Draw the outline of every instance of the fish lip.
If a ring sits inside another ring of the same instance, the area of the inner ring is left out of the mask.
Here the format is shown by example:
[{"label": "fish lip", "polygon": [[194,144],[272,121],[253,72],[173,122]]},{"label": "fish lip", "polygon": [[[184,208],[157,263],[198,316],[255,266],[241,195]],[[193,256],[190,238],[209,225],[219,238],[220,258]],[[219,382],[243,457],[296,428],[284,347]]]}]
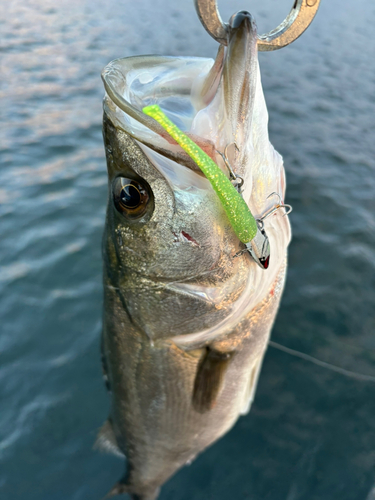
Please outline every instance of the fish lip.
[{"label": "fish lip", "polygon": [[251,14],[247,11],[243,10],[236,13],[230,18],[229,23],[230,28],[237,29],[244,23],[246,28],[252,30],[256,29],[256,25],[255,20]]},{"label": "fish lip", "polygon": [[[200,169],[186,152],[168,134],[159,123],[142,112],[142,107],[148,103],[137,103],[125,96],[123,90],[130,87],[133,80],[128,81],[128,75],[138,71],[152,71],[159,67],[167,71],[176,71],[181,67],[194,66],[190,75],[178,90],[178,96],[190,95],[192,88],[192,81],[200,75],[203,70],[208,70],[215,63],[211,58],[199,57],[187,57],[146,55],[144,56],[134,56],[116,59],[107,64],[102,71],[101,75],[106,93],[104,100],[104,111],[118,129],[123,131],[139,142],[168,158],[188,168],[201,174]],[[117,120],[113,121],[111,117],[111,110],[106,107],[110,101],[129,118],[141,125],[140,130],[134,130],[131,124],[121,123]],[[212,157],[216,148],[212,142],[202,137],[202,141],[206,143]],[[146,98],[156,98],[150,94]]]}]

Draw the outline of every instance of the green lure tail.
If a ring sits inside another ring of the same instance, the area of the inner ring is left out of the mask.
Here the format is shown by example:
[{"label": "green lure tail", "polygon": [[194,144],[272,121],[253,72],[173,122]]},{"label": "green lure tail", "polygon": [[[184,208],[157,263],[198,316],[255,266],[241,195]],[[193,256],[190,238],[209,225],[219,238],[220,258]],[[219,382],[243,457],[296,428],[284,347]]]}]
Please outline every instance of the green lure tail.
[{"label": "green lure tail", "polygon": [[162,111],[158,105],[151,105],[143,108],[143,112],[147,115],[155,119],[167,132],[186,152],[198,166],[209,181],[217,194],[233,229],[240,241],[245,244],[250,242],[255,236],[258,229],[256,221],[245,201],[226,176],[211,158],[195,143],[180,130]]}]

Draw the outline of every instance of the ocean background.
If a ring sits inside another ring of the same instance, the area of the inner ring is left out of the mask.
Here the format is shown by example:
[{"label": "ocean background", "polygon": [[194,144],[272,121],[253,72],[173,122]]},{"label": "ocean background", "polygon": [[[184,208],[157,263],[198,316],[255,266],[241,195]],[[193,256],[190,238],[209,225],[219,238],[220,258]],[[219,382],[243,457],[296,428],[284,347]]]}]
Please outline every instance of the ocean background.
[{"label": "ocean background", "polygon": [[[101,246],[107,191],[106,167],[101,132],[103,86],[99,76],[103,67],[114,58],[143,54],[214,56],[218,47],[200,25],[191,0],[105,0],[0,0],[0,116],[0,499],[5,500],[100,500],[124,471],[123,460],[92,450],[97,431],[108,415],[109,399],[102,381],[99,354],[102,303]],[[267,353],[252,413],[240,419],[232,431],[177,474],[164,486],[159,500],[375,500],[375,382],[375,312],[375,3],[370,0],[323,0],[316,19],[306,33],[291,46],[280,51],[260,54],[262,80],[270,117],[270,141],[284,157],[287,179],[287,202],[293,206],[288,280],[272,337],[275,342],[341,368],[369,376],[368,380],[350,377],[270,347]],[[220,10],[225,20],[237,10],[248,9],[255,16],[260,32],[269,31],[282,21],[292,6],[292,0],[220,1]]]}]

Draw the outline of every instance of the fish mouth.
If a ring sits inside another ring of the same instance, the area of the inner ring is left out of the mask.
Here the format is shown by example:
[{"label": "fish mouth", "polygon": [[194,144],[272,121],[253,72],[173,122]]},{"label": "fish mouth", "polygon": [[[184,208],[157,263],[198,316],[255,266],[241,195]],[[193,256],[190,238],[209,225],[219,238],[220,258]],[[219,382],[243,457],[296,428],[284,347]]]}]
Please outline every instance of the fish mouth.
[{"label": "fish mouth", "polygon": [[229,23],[230,28],[234,29],[238,29],[244,23],[246,24],[247,29],[250,29],[256,32],[256,26],[255,21],[252,15],[247,11],[240,11],[232,16]]},{"label": "fish mouth", "polygon": [[[104,102],[105,113],[117,128],[125,132],[137,140],[139,144],[178,164],[188,168],[202,177],[202,172],[191,158],[167,133],[155,120],[142,112],[143,107],[158,103],[163,112],[184,132],[205,151],[226,174],[231,176],[222,153],[228,149],[229,153],[228,161],[232,164],[237,174],[245,180],[250,174],[246,166],[249,162],[249,146],[252,142],[252,119],[258,75],[257,54],[257,33],[255,21],[247,11],[240,11],[229,20],[228,41],[227,47],[220,45],[216,59],[185,57],[138,56],[114,60],[103,69],[102,77],[106,91]],[[243,195],[248,201],[250,190]],[[159,169],[160,160],[154,164]],[[236,147],[227,148],[235,143]]]},{"label": "fish mouth", "polygon": [[[255,21],[248,12],[242,11],[232,16],[229,22],[228,47],[220,45],[215,61],[209,58],[187,57],[137,56],[114,60],[105,67],[102,73],[106,94],[104,101],[104,109],[117,127],[123,130],[141,143],[166,157],[200,173],[199,169],[195,163],[187,154],[165,131],[155,120],[142,112],[143,107],[153,104],[158,104],[162,110],[180,129],[186,133],[221,167],[225,168],[217,150],[223,151],[226,145],[234,142],[238,145],[242,142],[238,133],[230,129],[243,127],[243,122],[252,111],[252,91],[248,88],[256,76],[257,68],[248,61],[256,61],[257,34]],[[222,125],[224,121],[229,121],[232,126],[228,128]],[[211,128],[206,129],[207,122]]]},{"label": "fish mouth", "polygon": [[[213,65],[212,59],[192,57],[167,57],[148,55],[150,56],[137,56],[114,60],[105,67],[102,73],[102,77],[106,92],[104,100],[104,109],[107,115],[118,129],[122,130],[144,145],[165,157],[170,159],[195,171],[200,172],[196,164],[153,118],[149,117],[142,112],[142,108],[151,104],[157,104],[182,131],[188,132],[199,109],[200,104],[198,96],[201,92],[205,82],[204,78],[209,72]],[[212,156],[215,148],[212,142],[204,139],[200,141],[204,150]]]},{"label": "fish mouth", "polygon": [[[103,69],[102,76],[106,91],[103,110],[115,127],[134,138],[143,151],[172,187],[174,195],[197,189],[200,197],[212,188],[195,163],[155,120],[141,112],[146,105],[158,104],[164,113],[205,151],[230,178],[230,174],[221,154],[227,150],[227,160],[234,172],[243,179],[242,194],[254,217],[258,218],[273,207],[273,201],[267,197],[276,191],[283,200],[285,191],[284,169],[282,159],[269,142],[268,131],[268,113],[262,89],[257,54],[257,33],[255,21],[248,12],[242,11],[232,16],[229,22],[227,47],[220,46],[215,60],[207,58],[190,57],[138,56],[114,60]],[[268,220],[266,229],[272,251],[271,261],[280,264],[285,255],[285,250],[290,240],[290,230],[287,218],[277,214]]]}]

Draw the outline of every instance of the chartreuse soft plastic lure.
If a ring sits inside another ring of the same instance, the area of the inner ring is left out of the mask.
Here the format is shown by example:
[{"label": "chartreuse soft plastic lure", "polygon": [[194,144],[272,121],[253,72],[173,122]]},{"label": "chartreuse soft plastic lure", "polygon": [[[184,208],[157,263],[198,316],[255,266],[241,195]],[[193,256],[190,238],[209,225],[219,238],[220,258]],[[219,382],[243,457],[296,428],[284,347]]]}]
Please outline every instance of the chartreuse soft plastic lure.
[{"label": "chartreuse soft plastic lure", "polygon": [[182,132],[162,111],[158,105],[151,105],[143,108],[143,112],[157,121],[167,132],[187,153],[194,161],[202,171],[211,184],[218,196],[230,223],[235,233],[241,242],[245,244],[247,249],[260,267],[267,269],[269,262],[269,246],[268,239],[263,229],[263,224],[259,224],[255,219],[245,201],[223,172],[209,156],[193,141]]}]

